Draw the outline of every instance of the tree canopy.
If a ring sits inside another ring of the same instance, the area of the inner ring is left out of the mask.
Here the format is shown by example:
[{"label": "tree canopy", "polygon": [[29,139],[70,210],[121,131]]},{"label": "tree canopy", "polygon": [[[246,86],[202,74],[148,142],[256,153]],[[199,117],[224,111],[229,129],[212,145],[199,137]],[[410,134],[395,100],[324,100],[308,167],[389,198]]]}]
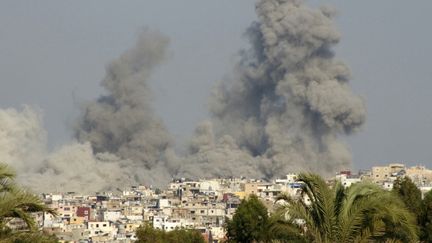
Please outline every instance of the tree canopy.
[{"label": "tree canopy", "polygon": [[[0,242],[48,242],[57,242],[56,237],[45,235],[38,231],[38,227],[32,214],[33,213],[48,213],[55,214],[55,211],[46,206],[38,197],[24,189],[19,187],[14,181],[15,177],[15,172],[8,166],[0,163]],[[11,229],[8,225],[9,222],[15,219],[22,220],[28,228],[19,232]]]},{"label": "tree canopy", "polygon": [[232,219],[233,220],[227,220],[226,225],[226,230],[229,243],[230,242],[261,242],[267,240],[267,227],[269,223],[269,218],[267,209],[259,199],[256,195],[252,195],[247,199],[243,199],[236,211]]},{"label": "tree canopy", "polygon": [[424,195],[424,199],[422,201],[422,207],[421,211],[418,212],[419,216],[419,220],[418,221],[420,228],[420,240],[424,242],[432,242],[432,190],[431,190]]},{"label": "tree canopy", "polygon": [[135,243],[176,243],[180,242],[185,243],[206,243],[201,233],[196,230],[190,229],[176,229],[168,232],[163,230],[153,228],[150,224],[145,224],[137,229],[136,234],[138,239]]},{"label": "tree canopy", "polygon": [[417,214],[421,211],[422,203],[422,197],[421,192],[412,180],[408,177],[402,177],[404,178],[399,177],[394,181],[393,188],[393,192],[395,192],[402,200],[405,204],[408,209],[415,214]]},{"label": "tree canopy", "polygon": [[[384,190],[373,184],[363,182],[355,184],[347,188],[345,188],[338,182],[331,186],[323,179],[319,176],[314,174],[299,174],[298,180],[303,183],[302,194],[300,198],[296,198],[284,197],[287,203],[281,208],[285,213],[284,218],[287,222],[297,226],[302,230],[305,238],[310,242],[355,242],[384,241],[415,242],[417,239],[417,230],[415,218],[400,199],[393,193]],[[310,203],[303,199],[310,198]]]}]

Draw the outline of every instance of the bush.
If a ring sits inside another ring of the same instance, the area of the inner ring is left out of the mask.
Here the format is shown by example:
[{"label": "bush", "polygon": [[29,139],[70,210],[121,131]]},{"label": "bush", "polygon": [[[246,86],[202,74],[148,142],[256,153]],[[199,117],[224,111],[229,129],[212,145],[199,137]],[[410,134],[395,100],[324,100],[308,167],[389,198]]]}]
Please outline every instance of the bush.
[{"label": "bush", "polygon": [[172,231],[167,232],[159,229],[154,229],[151,225],[147,224],[142,226],[137,229],[136,234],[138,239],[135,243],[176,243],[180,242],[185,243],[206,243],[201,233],[196,230],[188,229],[176,229]]}]

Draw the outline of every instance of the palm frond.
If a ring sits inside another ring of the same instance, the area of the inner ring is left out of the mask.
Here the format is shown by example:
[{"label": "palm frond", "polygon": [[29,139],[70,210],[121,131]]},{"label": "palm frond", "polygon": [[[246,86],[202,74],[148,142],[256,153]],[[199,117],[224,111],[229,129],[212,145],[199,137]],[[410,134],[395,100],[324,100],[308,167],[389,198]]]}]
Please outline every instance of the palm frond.
[{"label": "palm frond", "polygon": [[15,186],[14,182],[13,181],[16,175],[13,169],[8,166],[8,165],[0,163],[0,193],[8,192],[8,191],[12,190]]},{"label": "palm frond", "polygon": [[[294,199],[284,195],[280,196],[278,199],[283,200],[287,203],[278,209],[284,212],[285,219],[290,227],[294,225],[300,226],[303,231],[304,236],[315,242],[365,242],[376,241],[383,242],[387,240],[406,242],[414,242],[417,238],[417,230],[414,217],[404,206],[400,199],[393,194],[378,187],[377,185],[363,182],[355,184],[345,189],[338,181],[331,187],[318,175],[304,173],[299,175],[298,180],[304,184],[302,191],[302,198],[298,199]],[[310,198],[310,204],[303,202],[305,197]],[[280,230],[284,227],[282,225],[276,229]]]}]

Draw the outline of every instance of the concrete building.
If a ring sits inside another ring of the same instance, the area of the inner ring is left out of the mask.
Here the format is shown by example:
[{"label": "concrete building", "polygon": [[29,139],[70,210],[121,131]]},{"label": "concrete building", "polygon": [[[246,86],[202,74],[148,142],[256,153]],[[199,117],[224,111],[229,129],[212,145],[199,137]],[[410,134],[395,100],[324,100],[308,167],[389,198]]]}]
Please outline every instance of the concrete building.
[{"label": "concrete building", "polygon": [[372,167],[371,179],[374,183],[381,184],[386,181],[394,181],[398,176],[402,176],[405,174],[406,170],[405,165],[400,163],[393,163],[386,166],[376,166]]}]

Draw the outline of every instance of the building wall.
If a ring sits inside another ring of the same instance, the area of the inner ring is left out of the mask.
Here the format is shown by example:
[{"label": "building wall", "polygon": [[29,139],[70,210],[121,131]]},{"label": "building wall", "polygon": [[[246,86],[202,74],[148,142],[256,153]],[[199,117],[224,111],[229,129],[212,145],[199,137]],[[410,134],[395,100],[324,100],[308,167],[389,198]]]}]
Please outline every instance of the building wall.
[{"label": "building wall", "polygon": [[386,166],[376,166],[372,167],[372,181],[376,183],[381,183],[388,180],[393,180],[395,177],[395,175],[403,170],[405,170],[405,164],[394,163]]},{"label": "building wall", "polygon": [[70,220],[70,224],[79,225],[83,224],[87,221],[86,218],[82,217],[74,216],[76,217],[72,217]]},{"label": "building wall", "polygon": [[250,183],[246,183],[244,184],[244,188],[245,196],[247,197],[252,194],[253,194],[257,195],[258,191],[258,187],[260,183],[254,182],[248,182]]}]

